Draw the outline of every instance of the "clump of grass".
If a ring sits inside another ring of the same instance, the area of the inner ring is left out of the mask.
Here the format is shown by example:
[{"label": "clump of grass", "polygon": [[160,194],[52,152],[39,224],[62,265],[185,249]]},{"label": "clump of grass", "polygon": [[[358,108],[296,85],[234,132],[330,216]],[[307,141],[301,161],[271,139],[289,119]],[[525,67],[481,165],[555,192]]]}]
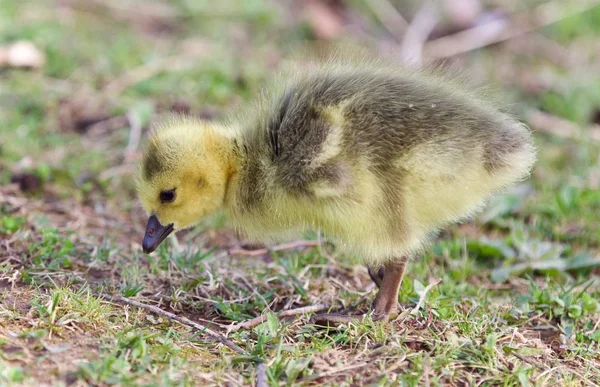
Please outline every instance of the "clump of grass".
[{"label": "clump of grass", "polygon": [[[108,353],[104,353],[102,358],[90,362],[82,363],[79,367],[78,375],[88,382],[96,384],[101,383],[113,384],[130,383],[138,380],[139,376],[151,372],[157,366],[163,364],[173,367],[177,365],[177,354],[182,350],[168,337],[161,337],[156,334],[144,334],[132,331],[118,333],[115,344],[111,345],[114,349]],[[183,379],[183,375],[176,375],[168,369],[156,375],[159,380],[169,380],[174,383]]]},{"label": "clump of grass", "polygon": [[92,295],[90,290],[86,288],[75,289],[57,287],[50,290],[47,295],[43,295],[31,301],[32,305],[38,313],[38,321],[42,327],[59,332],[69,326],[77,326],[81,325],[96,329],[101,329],[105,324],[105,320],[110,313],[110,307],[99,300]]},{"label": "clump of grass", "polygon": [[531,281],[527,293],[519,297],[518,301],[522,312],[526,313],[531,312],[540,312],[550,320],[560,323],[563,327],[570,326],[572,327],[574,322],[584,320],[588,317],[593,315],[599,311],[599,305],[594,295],[589,293],[589,289],[593,284],[593,280],[587,282],[586,287],[581,283],[574,284],[567,289],[560,287],[554,287],[542,289],[535,282]]},{"label": "clump of grass", "polygon": [[21,383],[25,381],[25,376],[24,371],[22,367],[16,366],[11,366],[1,361],[0,362],[0,381],[4,383],[11,384],[16,384]]},{"label": "clump of grass", "polygon": [[17,216],[4,216],[3,214],[2,220],[0,226],[0,234],[13,234],[16,232],[26,223],[24,218]]},{"label": "clump of grass", "polygon": [[29,253],[31,257],[32,263],[52,269],[67,268],[72,267],[72,261],[70,256],[75,250],[73,241],[66,237],[58,229],[44,229],[40,236],[40,240],[32,242],[29,247]]}]

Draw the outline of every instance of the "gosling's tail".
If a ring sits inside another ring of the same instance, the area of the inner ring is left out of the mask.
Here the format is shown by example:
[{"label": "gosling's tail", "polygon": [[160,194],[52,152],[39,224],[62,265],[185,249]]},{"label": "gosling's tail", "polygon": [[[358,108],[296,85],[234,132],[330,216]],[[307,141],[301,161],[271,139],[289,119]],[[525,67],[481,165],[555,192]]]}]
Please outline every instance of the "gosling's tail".
[{"label": "gosling's tail", "polygon": [[497,183],[499,188],[525,179],[529,176],[536,161],[537,151],[533,139],[532,133],[526,125],[515,121],[507,117],[500,127],[502,129],[496,132],[489,143],[485,145],[484,154],[484,166]]}]

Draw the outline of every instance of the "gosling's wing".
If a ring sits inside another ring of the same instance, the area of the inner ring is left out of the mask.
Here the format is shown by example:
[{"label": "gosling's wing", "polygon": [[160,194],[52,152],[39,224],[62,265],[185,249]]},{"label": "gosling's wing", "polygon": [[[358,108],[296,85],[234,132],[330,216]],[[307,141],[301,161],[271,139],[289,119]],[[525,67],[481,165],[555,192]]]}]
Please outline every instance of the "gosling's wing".
[{"label": "gosling's wing", "polygon": [[313,194],[317,196],[337,196],[346,192],[353,179],[353,163],[361,161],[362,165],[368,164],[375,168],[391,166],[399,156],[416,145],[446,131],[439,114],[447,114],[435,109],[437,100],[441,99],[440,95],[421,87],[416,80],[392,74],[371,72],[362,70],[339,72],[326,69],[293,82],[289,82],[286,89],[275,101],[268,114],[267,131],[272,161],[276,171],[277,181],[293,192]]},{"label": "gosling's wing", "polygon": [[288,87],[280,98],[267,123],[267,132],[272,164],[275,166],[276,181],[291,192],[322,197],[343,195],[351,181],[351,170],[342,156],[342,118],[336,115],[335,108],[320,103],[313,97],[317,96],[307,88],[297,87]]}]

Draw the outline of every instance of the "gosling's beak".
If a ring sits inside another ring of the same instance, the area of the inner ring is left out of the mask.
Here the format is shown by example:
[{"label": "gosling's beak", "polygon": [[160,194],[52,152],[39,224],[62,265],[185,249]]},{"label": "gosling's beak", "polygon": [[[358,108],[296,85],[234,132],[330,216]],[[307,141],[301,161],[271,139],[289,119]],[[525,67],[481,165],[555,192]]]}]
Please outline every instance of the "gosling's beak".
[{"label": "gosling's beak", "polygon": [[166,226],[164,226],[159,222],[155,215],[151,215],[148,220],[146,229],[142,244],[143,251],[148,254],[154,251],[160,244],[174,229],[173,223]]}]

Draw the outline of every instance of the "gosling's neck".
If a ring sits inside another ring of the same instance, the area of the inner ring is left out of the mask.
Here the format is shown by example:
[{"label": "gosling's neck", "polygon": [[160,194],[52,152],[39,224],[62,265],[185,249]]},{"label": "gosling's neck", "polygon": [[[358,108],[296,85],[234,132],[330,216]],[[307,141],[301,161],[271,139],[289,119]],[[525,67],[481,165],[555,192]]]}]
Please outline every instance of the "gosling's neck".
[{"label": "gosling's neck", "polygon": [[223,204],[224,209],[231,213],[235,206],[239,201],[239,192],[240,176],[243,160],[242,150],[240,149],[241,138],[237,135],[237,131],[230,128],[225,130],[221,142],[222,155],[223,159],[226,163],[226,186]]},{"label": "gosling's neck", "polygon": [[258,208],[264,203],[266,187],[273,187],[267,183],[270,174],[265,170],[261,155],[262,149],[257,149],[256,144],[247,138],[247,133],[236,127],[228,127],[223,138],[223,159],[227,162],[226,187],[222,209],[226,211],[235,228],[245,229],[249,226],[246,222],[251,218],[257,220],[247,215],[256,214],[252,211]]}]

